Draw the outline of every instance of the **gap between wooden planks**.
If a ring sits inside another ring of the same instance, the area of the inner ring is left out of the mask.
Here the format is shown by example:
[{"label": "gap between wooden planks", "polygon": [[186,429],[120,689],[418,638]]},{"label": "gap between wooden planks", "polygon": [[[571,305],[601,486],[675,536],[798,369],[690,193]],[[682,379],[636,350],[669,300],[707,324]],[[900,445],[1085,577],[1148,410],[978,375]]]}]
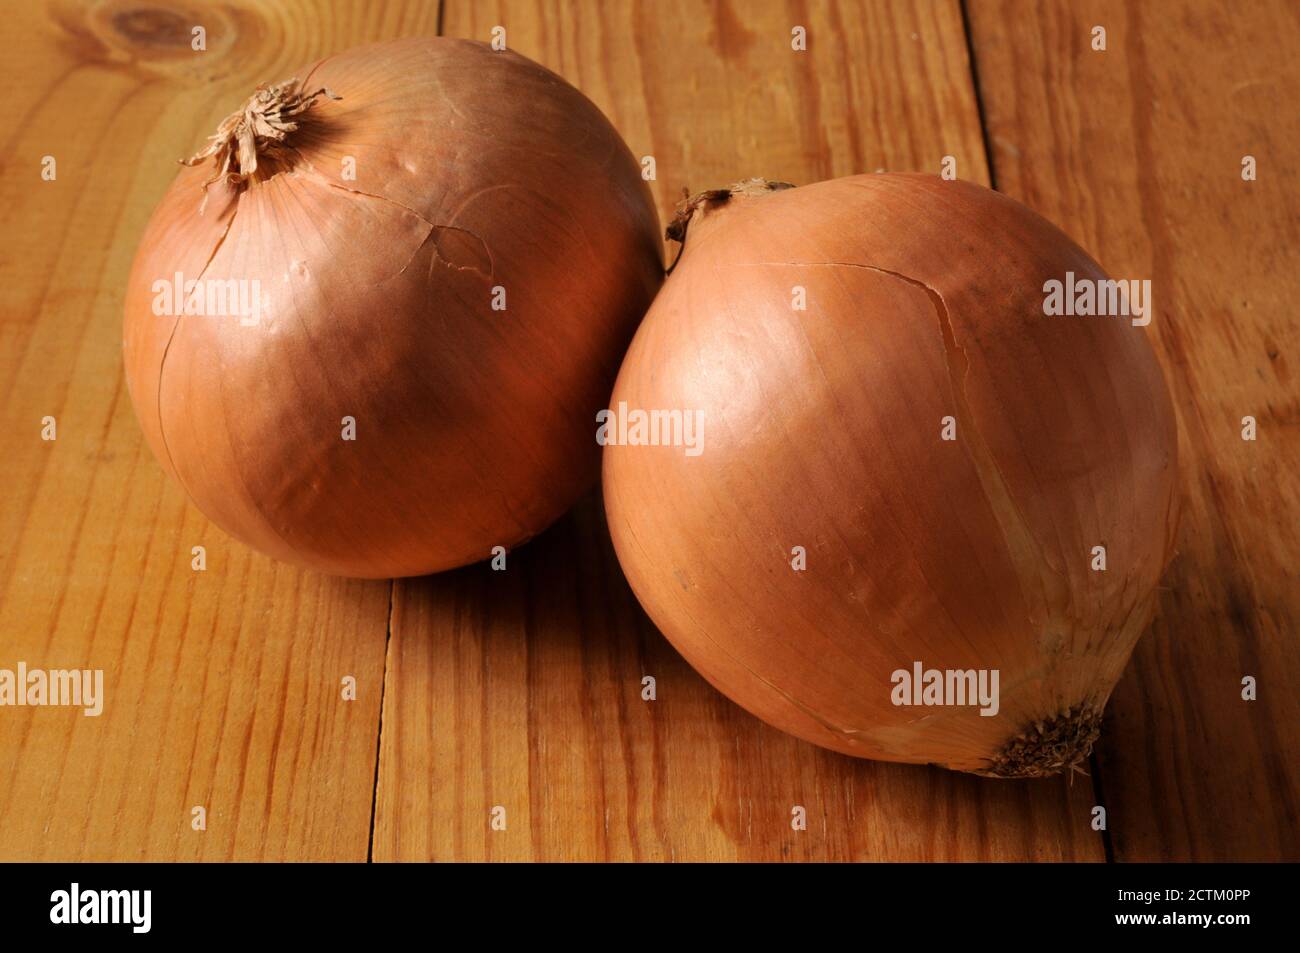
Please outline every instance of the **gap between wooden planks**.
[{"label": "gap between wooden planks", "polygon": [[[1090,829],[1092,785],[1066,781],[997,783],[932,769],[864,762],[831,754],[769,729],[711,689],[673,651],[636,606],[609,545],[597,495],[542,537],[511,556],[507,573],[482,566],[396,585],[386,679],[373,850],[375,860],[552,859],[1103,859],[1102,839]],[[957,158],[959,176],[988,183],[960,8],[955,3],[871,4],[632,2],[554,4],[451,2],[444,7],[444,33],[487,41],[500,25],[510,47],[554,69],[584,91],[608,114],[637,156],[654,155],[661,217],[665,222],[683,187],[708,188],[756,175],[803,183],[875,169],[937,171],[945,154]],[[808,28],[809,52],[791,51],[791,28]],[[792,806],[808,809],[808,831],[791,830]],[[642,676],[657,678],[658,700],[641,701]],[[506,830],[490,830],[489,811],[505,810]]]}]

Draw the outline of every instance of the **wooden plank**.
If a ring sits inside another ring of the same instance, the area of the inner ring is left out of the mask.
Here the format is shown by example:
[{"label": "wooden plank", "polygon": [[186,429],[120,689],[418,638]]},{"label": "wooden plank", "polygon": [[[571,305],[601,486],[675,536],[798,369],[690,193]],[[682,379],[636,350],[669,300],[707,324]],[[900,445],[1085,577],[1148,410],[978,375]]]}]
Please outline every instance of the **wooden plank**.
[{"label": "wooden plank", "polygon": [[[1101,839],[1090,830],[1091,784],[997,782],[930,769],[864,762],[832,754],[769,729],[708,687],[652,627],[627,588],[610,546],[598,496],[592,496],[549,532],[511,556],[505,573],[481,566],[397,585],[384,708],[374,846],[375,859],[1102,859]],[[698,2],[485,3],[456,0],[445,11],[446,34],[488,40],[493,26],[505,26],[509,46],[563,73],[607,112],[637,156],[655,156],[656,192],[664,221],[684,186],[703,189],[757,174],[801,183],[878,168],[938,170],[943,155],[954,155],[962,177],[987,180],[959,7],[955,3],[809,4]],[[791,28],[808,27],[809,51],[791,51]],[[791,811],[798,804],[807,809],[808,830],[791,830]],[[657,678],[657,701],[641,700],[644,675]],[[490,811],[505,808],[506,830],[491,829]]]},{"label": "wooden plank", "polygon": [[[169,10],[123,3],[18,5],[4,12],[1,113],[5,133],[0,198],[6,224],[0,256],[0,481],[7,501],[0,509],[0,667],[103,668],[105,705],[99,718],[60,708],[0,708],[0,859],[363,859],[367,857],[390,585],[329,579],[279,566],[230,540],[189,506],[145,448],[125,390],[121,365],[122,286],[149,213],[174,174],[176,157],[191,153],[258,82],[279,80],[321,55],[363,40],[436,29],[436,4],[302,3],[267,4],[243,0],[215,7],[184,2]],[[191,546],[207,547],[207,571],[191,571]],[[191,50],[191,25],[207,28],[207,51]],[[57,159],[57,179],[41,181],[41,157]],[[41,419],[57,418],[57,441],[41,440]],[[207,808],[206,832],[192,830],[192,807]],[[357,678],[357,701],[342,700],[342,678]]]},{"label": "wooden plank", "polygon": [[[1300,222],[1296,201],[1300,116],[1291,105],[1300,87],[1300,18],[1289,0],[1225,6],[1202,2],[1048,4],[979,0],[971,5],[972,32],[997,185],[1064,227],[1118,277],[1151,278],[1156,313],[1151,327],[1179,413],[1185,504],[1178,547],[1153,629],[1144,637],[1108,709],[1099,765],[1117,860],[1300,860],[1300,658],[1293,649],[1300,618],[1297,530],[1300,525],[1300,391],[1293,366],[1300,343],[1295,301],[1300,289]],[[1258,420],[1258,441],[1242,440],[1242,417]],[[1258,701],[1242,700],[1242,678],[1258,680]],[[1258,180],[1242,180],[1246,154],[1258,160]],[[1106,28],[1106,51],[1091,49],[1093,26]]]}]

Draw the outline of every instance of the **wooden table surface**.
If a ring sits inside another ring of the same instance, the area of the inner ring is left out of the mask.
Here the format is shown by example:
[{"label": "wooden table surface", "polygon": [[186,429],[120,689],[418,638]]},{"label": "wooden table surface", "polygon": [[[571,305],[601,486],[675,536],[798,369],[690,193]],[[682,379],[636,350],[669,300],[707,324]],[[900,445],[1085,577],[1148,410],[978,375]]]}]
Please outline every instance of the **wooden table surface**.
[{"label": "wooden table surface", "polygon": [[[53,0],[7,6],[0,28],[0,172],[0,667],[103,668],[106,708],[97,719],[63,708],[0,708],[0,859],[401,859],[1300,860],[1300,585],[1300,392],[1298,360],[1300,6],[1289,0],[1227,5],[1207,0],[1145,2],[632,0],[478,2]],[[1011,782],[849,759],[781,735],[731,704],[697,677],[641,613],[615,561],[596,493],[514,557],[505,574],[481,566],[397,583],[338,580],[280,565],[235,543],[201,516],[151,457],[126,396],[121,362],[122,288],[140,233],[175,168],[259,82],[281,80],[317,57],[368,41],[436,33],[487,40],[500,24],[511,47],[561,73],[603,108],[637,156],[654,155],[662,219],[682,193],[757,175],[801,183],[880,169],[935,171],[951,155],[960,177],[992,185],[1052,218],[1116,275],[1151,278],[1156,306],[1150,330],[1179,411],[1185,515],[1157,613],[1113,697],[1088,779]],[[191,25],[205,25],[207,51],[191,50]],[[792,27],[807,27],[808,50],[791,50]],[[206,547],[207,570],[191,571],[191,547]],[[641,700],[642,676],[657,678],[657,700]],[[1242,417],[1257,418],[1258,440],[1241,439]],[[807,808],[807,830],[791,829],[793,806]],[[1242,700],[1243,677],[1257,679],[1258,700]],[[44,417],[57,419],[57,440],[41,440]],[[1107,808],[1107,831],[1091,827],[1096,804]],[[56,180],[40,176],[45,155],[57,160]],[[1257,179],[1242,179],[1245,155],[1256,158]],[[1095,26],[1106,29],[1106,50],[1092,49]],[[344,677],[356,678],[356,700],[343,699]]]}]

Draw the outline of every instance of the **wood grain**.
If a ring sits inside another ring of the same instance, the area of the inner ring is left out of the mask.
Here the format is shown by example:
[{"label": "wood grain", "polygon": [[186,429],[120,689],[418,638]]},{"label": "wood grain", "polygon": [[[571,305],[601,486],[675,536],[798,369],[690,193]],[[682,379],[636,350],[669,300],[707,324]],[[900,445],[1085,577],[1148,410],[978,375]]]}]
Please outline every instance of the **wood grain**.
[{"label": "wood grain", "polygon": [[[653,629],[626,586],[610,546],[598,496],[592,496],[547,534],[510,556],[505,572],[481,565],[446,575],[397,583],[384,706],[374,842],[375,859],[606,860],[655,859],[1102,859],[1102,841],[1089,827],[1090,783],[995,783],[937,770],[871,763],[834,755],[769,729],[708,687]],[[698,190],[757,175],[803,182],[880,168],[938,171],[943,155],[955,155],[960,176],[987,181],[959,8],[953,3],[480,3],[448,2],[443,23],[447,34],[489,40],[493,26],[505,26],[509,46],[559,71],[604,108],[638,156],[655,156],[660,210],[665,220],[685,185]],[[791,51],[791,28],[808,27],[808,52]],[[807,831],[792,830],[792,808],[807,809]],[[656,678],[657,700],[642,700],[642,677]],[[505,808],[505,830],[491,829],[490,811]]]},{"label": "wood grain", "polygon": [[[0,208],[7,225],[0,240],[0,484],[0,667],[101,668],[105,674],[105,712],[96,719],[65,708],[0,708],[0,859],[363,859],[367,856],[390,583],[352,583],[296,571],[249,552],[203,520],[150,456],[132,413],[121,371],[122,286],[146,218],[174,174],[176,157],[190,153],[259,82],[283,79],[305,62],[360,41],[436,28],[437,5],[237,2],[220,5],[113,1],[14,6],[0,19],[3,145]],[[191,571],[191,547],[207,547],[207,571]],[[207,51],[191,50],[192,24],[207,28]],[[58,440],[41,440],[41,419],[56,417]],[[206,807],[207,831],[191,829],[192,807]],[[57,160],[57,179],[41,181],[41,159]],[[342,679],[357,679],[357,701],[342,700]]]},{"label": "wood grain", "polygon": [[[1286,0],[1228,7],[1205,2],[1039,4],[977,0],[970,18],[997,186],[1063,226],[1118,277],[1150,278],[1156,306],[1151,326],[1180,415],[1184,510],[1178,548],[1153,629],[1144,637],[1109,707],[1099,762],[1117,860],[1300,860],[1300,661],[1294,642],[1300,619],[1297,530],[1300,525],[1300,389],[1295,374],[1300,335],[1295,303],[1300,287],[1300,246],[1295,183],[1300,172],[1300,116],[1292,106],[1300,81],[1300,8]],[[1091,49],[1091,30],[1099,24],[1108,32],[1105,52]],[[1242,701],[1242,678],[1258,679],[1258,701]],[[1242,417],[1258,420],[1258,441],[1242,440]],[[1242,158],[1258,160],[1258,180],[1242,180]]]}]

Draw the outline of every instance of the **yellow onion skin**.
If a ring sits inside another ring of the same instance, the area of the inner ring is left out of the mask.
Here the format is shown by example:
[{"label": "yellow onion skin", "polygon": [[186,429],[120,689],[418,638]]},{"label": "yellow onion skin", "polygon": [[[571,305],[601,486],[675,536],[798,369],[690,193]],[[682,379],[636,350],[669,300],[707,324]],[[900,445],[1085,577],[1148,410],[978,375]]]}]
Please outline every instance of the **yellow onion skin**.
[{"label": "yellow onion skin", "polygon": [[[1099,715],[1152,611],[1156,584],[1173,550],[1176,521],[1177,436],[1173,407],[1147,333],[1126,317],[1045,316],[1045,281],[1104,278],[1101,268],[1063,233],[1024,206],[983,187],[921,175],[882,174],[851,177],[704,206],[692,219],[680,260],[638,331],[616,382],[610,407],[702,412],[703,438],[697,457],[678,446],[611,445],[603,453],[604,498],[613,541],[631,587],[657,626],[700,673],[727,696],[772,726],[837,752],[886,761],[925,763],[998,776],[1042,776],[1079,763],[1090,750]],[[894,671],[998,669],[999,713],[984,717],[976,707],[894,705]],[[1106,570],[1094,571],[1094,546],[1105,547]],[[941,440],[947,416],[955,418],[955,441]],[[796,546],[806,550],[806,570],[794,570]],[[800,286],[807,310],[793,308]]]},{"label": "yellow onion skin", "polygon": [[[181,171],[147,226],[126,288],[124,360],[127,381],[140,423],[156,456],[206,515],[230,534],[277,559],[334,574],[374,578],[430,573],[488,558],[494,546],[513,547],[545,528],[597,480],[600,461],[590,421],[605,404],[623,353],[664,276],[657,214],[637,161],[599,109],[560,77],[514,53],[460,40],[429,37],[365,47],[331,56],[298,72],[303,88],[326,87],[340,99],[319,98],[287,140],[293,151],[275,162],[268,156],[243,186],[222,181],[202,189],[215,168],[211,160]],[[235,280],[259,288],[259,316],[156,315],[156,285],[178,274],[208,282]],[[344,440],[345,417],[355,420],[354,440]]]}]

